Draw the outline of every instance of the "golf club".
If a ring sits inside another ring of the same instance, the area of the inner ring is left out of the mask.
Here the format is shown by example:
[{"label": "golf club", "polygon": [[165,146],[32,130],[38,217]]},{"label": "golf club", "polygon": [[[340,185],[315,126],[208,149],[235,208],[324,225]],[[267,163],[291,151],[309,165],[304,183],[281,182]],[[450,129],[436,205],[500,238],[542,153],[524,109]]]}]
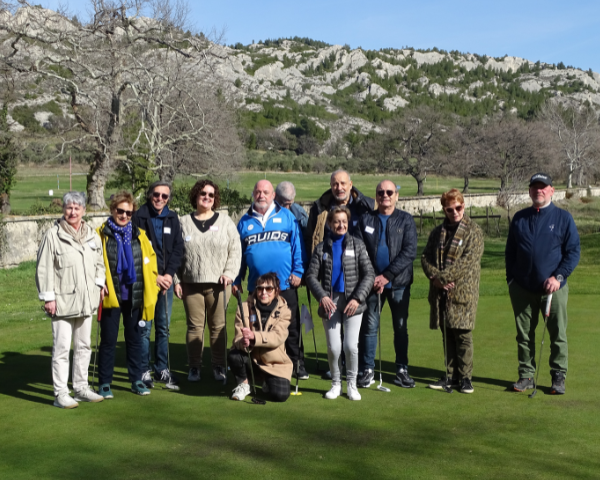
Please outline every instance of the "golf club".
[{"label": "golf club", "polygon": [[[446,328],[446,323],[445,318],[442,318],[443,326],[443,340],[444,354],[445,376],[445,383],[442,388],[447,393],[453,393],[453,389],[448,384],[447,352],[446,341],[447,343]],[[450,302],[450,297],[446,291],[446,302]]]},{"label": "golf club", "polygon": [[541,360],[542,353],[544,342],[545,334],[547,326],[547,320],[549,316],[550,312],[552,297],[553,294],[549,294],[547,297],[546,303],[543,314],[544,322],[544,326],[540,351],[538,362],[536,365],[536,374],[534,384],[534,388],[533,392],[529,396],[529,398],[532,398],[536,395],[539,375],[539,367]]},{"label": "golf club", "polygon": [[[315,329],[313,326],[312,333],[315,352],[316,366],[316,373],[325,373],[325,370],[320,369],[319,364],[319,360],[317,348],[316,344]],[[312,319],[313,318],[312,309],[311,295],[310,291],[307,285],[306,290],[307,288],[307,295],[309,307],[309,311]]]},{"label": "golf club", "polygon": [[378,301],[378,306],[379,320],[378,331],[379,353],[379,365],[380,381],[378,387],[377,385],[377,390],[388,393],[392,391],[388,388],[383,386],[382,383],[382,360],[381,337],[381,295],[377,293]]},{"label": "golf club", "polygon": [[[249,364],[249,368],[251,373],[252,383],[252,390],[253,394],[252,403],[259,405],[265,405],[267,401],[257,398],[254,374],[251,355],[247,347],[246,352],[248,355]],[[244,314],[242,302],[241,295],[240,291],[238,289],[236,296],[240,313],[242,320],[242,324],[246,325],[245,315]],[[248,323],[248,329],[250,326]]]},{"label": "golf club", "polygon": [[[302,395],[302,392],[299,392],[299,375],[300,355],[299,355],[297,360],[296,371],[296,385],[295,392],[291,392],[291,395],[298,396]],[[300,324],[299,341],[299,350],[302,344],[302,324]],[[300,319],[297,320],[300,321]]]},{"label": "golf club", "polygon": [[224,280],[223,287],[223,298],[224,320],[224,330],[225,352],[225,371],[224,375],[225,377],[223,380],[223,385],[227,384],[228,365],[227,338],[227,299],[226,292],[227,284]]},{"label": "golf club", "polygon": [[97,361],[98,350],[99,336],[99,332],[100,324],[102,313],[103,301],[101,300],[98,308],[97,315],[97,326],[96,345],[94,357],[93,374],[92,379],[92,383],[91,387],[93,391],[94,388],[95,380],[95,376]]},{"label": "golf club", "polygon": [[[165,290],[163,294],[165,298],[164,299],[164,306],[165,316],[167,327],[167,362],[168,366],[169,378],[165,384],[164,388],[176,391],[180,390],[180,387],[173,382],[173,378],[171,369],[170,364],[170,320],[168,313],[168,290]],[[163,267],[166,272],[166,257],[165,244],[163,241]]]}]

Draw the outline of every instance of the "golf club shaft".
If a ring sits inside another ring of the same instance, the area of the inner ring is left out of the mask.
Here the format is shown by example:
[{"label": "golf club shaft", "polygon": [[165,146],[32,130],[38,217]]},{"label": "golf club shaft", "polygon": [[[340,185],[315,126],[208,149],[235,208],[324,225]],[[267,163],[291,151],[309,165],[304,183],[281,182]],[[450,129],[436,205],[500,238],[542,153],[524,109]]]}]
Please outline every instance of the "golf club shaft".
[{"label": "golf club shaft", "polygon": [[544,326],[541,344],[539,356],[538,361],[536,365],[536,369],[534,385],[534,392],[530,396],[531,399],[537,390],[538,381],[540,368],[539,367],[541,360],[544,342],[545,334],[547,327],[547,320],[550,313],[551,304],[552,298],[552,294],[548,294],[546,301],[546,304],[543,312]]},{"label": "golf club shaft", "polygon": [[378,328],[378,333],[379,353],[379,365],[380,381],[382,381],[382,362],[381,341],[381,296],[378,292],[377,296],[378,300],[378,315],[379,319]]},{"label": "golf club shaft", "polygon": [[97,361],[98,350],[99,338],[99,334],[100,324],[102,312],[103,300],[101,300],[98,308],[97,315],[97,327],[96,344],[94,358],[93,372],[92,383],[92,390],[93,390],[95,382],[95,376]]},{"label": "golf club shaft", "polygon": [[225,336],[224,334],[225,348],[225,373],[224,386],[227,382],[228,366],[227,337],[227,298],[226,291],[227,285],[225,282],[223,285],[223,297],[224,319],[224,328]]},{"label": "golf club shaft", "polygon": [[[313,324],[312,333],[314,346],[317,372],[321,371],[320,370],[319,365],[318,351],[317,350],[315,332],[314,322],[313,320]],[[309,311],[311,316],[311,320],[313,318],[312,313],[312,307],[311,294],[309,289],[307,285],[306,287],[307,291],[307,295],[309,307]]]},{"label": "golf club shaft", "polygon": [[[443,340],[444,354],[445,376],[445,386],[444,390],[448,393],[452,393],[452,388],[448,384],[448,368],[447,349],[447,345],[446,320],[445,315],[441,315],[441,319],[443,323]],[[450,302],[450,296],[446,291],[446,302]]]},{"label": "golf club shaft", "polygon": [[[256,398],[257,396],[255,382],[255,378],[253,368],[253,364],[250,352],[247,346],[245,349],[248,356],[249,366],[250,372],[251,372],[253,396]],[[240,292],[238,289],[236,296],[240,313],[242,319],[242,323],[245,327],[246,323],[245,316]],[[247,327],[250,328],[249,322]]]}]

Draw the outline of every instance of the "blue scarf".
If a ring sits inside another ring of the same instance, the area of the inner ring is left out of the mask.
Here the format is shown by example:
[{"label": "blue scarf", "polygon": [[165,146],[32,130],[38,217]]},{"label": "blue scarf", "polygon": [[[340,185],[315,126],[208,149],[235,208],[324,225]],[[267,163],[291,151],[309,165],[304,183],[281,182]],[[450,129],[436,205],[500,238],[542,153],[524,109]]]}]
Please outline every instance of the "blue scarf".
[{"label": "blue scarf", "polygon": [[109,217],[107,222],[114,235],[117,242],[117,274],[122,276],[122,283],[125,285],[130,285],[136,282],[137,279],[135,270],[132,247],[132,223],[130,222],[124,227],[119,226]]},{"label": "blue scarf", "polygon": [[343,242],[346,234],[342,235],[337,235],[332,232],[331,231],[330,236],[332,240],[332,276],[331,283],[333,292],[345,293],[345,287],[343,267]]}]

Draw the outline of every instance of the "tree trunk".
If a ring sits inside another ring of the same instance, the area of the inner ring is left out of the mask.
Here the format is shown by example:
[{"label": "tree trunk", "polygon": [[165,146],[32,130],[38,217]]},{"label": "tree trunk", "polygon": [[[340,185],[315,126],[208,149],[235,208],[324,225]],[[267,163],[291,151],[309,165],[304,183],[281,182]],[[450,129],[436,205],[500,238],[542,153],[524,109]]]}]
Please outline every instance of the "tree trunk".
[{"label": "tree trunk", "polygon": [[171,166],[165,166],[159,170],[159,177],[160,181],[164,181],[168,182],[172,184],[175,176],[175,171],[173,167]]},{"label": "tree trunk", "polygon": [[101,210],[106,208],[106,204],[104,198],[104,191],[107,180],[111,171],[111,163],[107,157],[101,152],[97,151],[95,155],[95,159],[87,178],[87,201],[89,207],[95,210]]},{"label": "tree trunk", "polygon": [[572,187],[572,183],[573,171],[571,168],[568,173],[567,180],[567,189],[571,189]]},{"label": "tree trunk", "polygon": [[415,179],[417,182],[417,196],[423,196],[424,194],[424,178],[419,177],[415,177]]},{"label": "tree trunk", "polygon": [[464,184],[462,193],[467,194],[469,190],[469,177],[465,175],[464,178]]}]

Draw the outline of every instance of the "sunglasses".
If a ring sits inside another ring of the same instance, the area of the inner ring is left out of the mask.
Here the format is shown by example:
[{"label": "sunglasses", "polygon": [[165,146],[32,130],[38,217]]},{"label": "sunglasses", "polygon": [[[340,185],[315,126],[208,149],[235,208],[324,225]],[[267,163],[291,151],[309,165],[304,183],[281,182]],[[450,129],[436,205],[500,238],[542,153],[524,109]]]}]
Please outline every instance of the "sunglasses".
[{"label": "sunglasses", "polygon": [[377,196],[383,197],[386,193],[388,197],[392,197],[394,195],[395,191],[391,190],[378,190],[377,192]]},{"label": "sunglasses", "polygon": [[116,211],[118,215],[125,215],[130,218],[131,216],[132,218],[133,211],[130,211],[119,208],[117,208]]},{"label": "sunglasses", "polygon": [[458,205],[456,208],[448,207],[444,208],[445,212],[450,214],[451,213],[455,212],[459,213],[462,211],[464,207],[462,205]]},{"label": "sunglasses", "polygon": [[256,289],[259,293],[263,291],[270,294],[271,293],[276,289],[272,286],[257,286]]},{"label": "sunglasses", "polygon": [[162,193],[158,192],[153,192],[153,197],[159,199],[157,198],[161,198],[164,200],[168,200],[170,195]]},{"label": "sunglasses", "polygon": [[203,197],[207,196],[212,199],[213,198],[215,197],[215,194],[211,192],[201,191],[198,195]]}]

